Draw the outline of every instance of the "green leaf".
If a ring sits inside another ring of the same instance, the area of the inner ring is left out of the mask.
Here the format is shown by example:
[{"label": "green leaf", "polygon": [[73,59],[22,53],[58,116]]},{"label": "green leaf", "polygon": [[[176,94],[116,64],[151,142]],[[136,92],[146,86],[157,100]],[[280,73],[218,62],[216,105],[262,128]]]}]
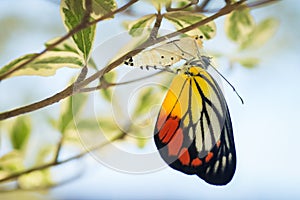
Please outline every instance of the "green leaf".
[{"label": "green leaf", "polygon": [[50,169],[43,169],[45,170],[41,170],[30,172],[32,173],[25,174],[18,178],[18,184],[21,189],[34,189],[50,187],[50,186],[54,185],[54,184],[51,177],[51,173]]},{"label": "green leaf", "polygon": [[93,69],[98,70],[97,65],[94,60],[95,59],[91,58],[88,60],[88,66],[92,67]]},{"label": "green leaf", "polygon": [[104,77],[105,81],[109,82],[110,83],[114,82],[116,79],[116,74],[117,76],[116,71],[112,71],[110,72],[105,74]]},{"label": "green leaf", "polygon": [[[113,92],[112,88],[105,88],[100,90],[100,94],[101,94],[103,98],[109,102],[111,102],[112,98],[112,92]],[[116,72],[114,71],[111,72],[104,75],[105,82],[106,80],[109,83],[111,83],[115,81],[116,77]]]},{"label": "green leaf", "polygon": [[113,0],[92,0],[92,12],[91,16],[96,19],[99,18],[105,14],[106,14],[112,11],[117,8],[117,5],[115,1]]},{"label": "green leaf", "polygon": [[[54,51],[50,51],[39,57],[32,62],[26,65],[22,68],[12,73],[9,77],[19,76],[26,75],[51,76],[55,74],[57,70],[63,67],[77,68],[81,68],[84,64],[83,61],[80,56],[76,53],[63,51],[64,52]],[[25,62],[34,56],[36,54],[28,54],[23,56],[12,61],[0,69],[0,75],[1,75],[14,69],[19,65]]]},{"label": "green leaf", "polygon": [[80,119],[76,125],[77,129],[80,130],[96,131],[99,130],[99,126],[98,122],[94,119],[82,119],[81,121]]},{"label": "green leaf", "polygon": [[[71,40],[66,40],[53,48],[52,50],[47,52],[28,64],[16,71],[11,74],[6,78],[10,77],[28,75],[47,76],[51,76],[55,74],[57,70],[64,67],[75,68],[80,68],[84,66],[85,62],[80,54],[78,54],[75,43]],[[0,69],[0,75],[4,74],[13,70],[18,66],[27,61],[38,54],[32,53],[33,54],[28,54],[20,57],[12,61],[4,66]],[[60,38],[55,38],[45,43],[45,46],[48,47],[58,40]]]},{"label": "green leaf", "polygon": [[144,148],[146,144],[150,141],[151,137],[149,134],[149,131],[151,134],[153,126],[148,124],[152,124],[153,123],[148,120],[150,119],[146,119],[145,124],[143,122],[138,124],[137,125],[135,120],[134,123],[130,130],[131,131],[127,134],[134,136],[135,137],[132,137],[139,148]]},{"label": "green leaf", "polygon": [[162,91],[157,91],[156,89],[152,88],[148,87],[150,88],[146,88],[142,89],[138,97],[138,98],[133,114],[133,118],[137,118],[149,112],[150,108],[154,105],[159,103],[160,99],[160,92]]},{"label": "green leaf", "polygon": [[21,152],[17,150],[14,150],[6,154],[0,158],[0,171],[8,172],[8,174],[15,172],[16,172],[20,171],[24,169],[23,156]]},{"label": "green leaf", "polygon": [[[68,39],[63,42],[57,45],[54,48],[53,47],[51,51],[56,51],[71,52],[79,54],[78,53],[78,52],[76,48],[76,45],[73,40],[69,39]],[[53,39],[52,39],[46,42],[45,45],[47,48],[61,38],[58,37]]]},{"label": "green leaf", "polygon": [[118,132],[120,132],[120,128],[118,126],[115,122],[113,118],[105,117],[106,118],[102,117],[98,119],[99,126],[103,133],[110,134],[108,135],[113,135],[113,133]]},{"label": "green leaf", "polygon": [[105,88],[107,89],[102,89],[101,88],[100,93],[105,100],[109,102],[111,102],[112,98],[112,89],[110,88]]},{"label": "green leaf", "polygon": [[52,144],[44,144],[43,146],[39,148],[36,156],[35,157],[35,163],[33,163],[37,166],[38,165],[46,164],[44,163],[50,162],[54,159],[54,155],[57,149],[57,146]]},{"label": "green leaf", "polygon": [[[61,13],[63,21],[68,31],[72,30],[80,24],[81,24],[86,12],[84,8],[84,0],[62,0],[61,3]],[[84,59],[87,62],[88,59],[92,49],[93,41],[94,43],[95,32],[96,26],[92,25],[80,31],[75,33],[72,37],[72,38],[80,51],[82,52]]]},{"label": "green leaf", "polygon": [[[177,0],[173,1],[175,0],[172,1],[173,5],[175,3],[174,9],[175,8],[182,8],[186,6],[192,2],[196,3],[195,2],[198,0]],[[186,11],[190,11],[194,8],[191,6],[184,9]]]},{"label": "green leaf", "polygon": [[23,149],[27,142],[30,134],[31,132],[31,123],[29,118],[27,117],[18,117],[14,123],[10,135],[12,144],[14,149],[19,150]]},{"label": "green leaf", "polygon": [[244,6],[239,9],[234,11],[227,15],[224,25],[225,29],[225,33],[227,34],[227,37],[233,41],[240,43],[244,40],[253,29],[255,25],[254,20],[251,14],[250,13],[250,9],[245,6]]},{"label": "green leaf", "polygon": [[274,34],[278,27],[279,23],[276,19],[272,18],[267,18],[259,23],[248,36],[241,44],[240,46],[240,50],[243,50],[247,48],[257,48],[261,46],[267,42]]},{"label": "green leaf", "polygon": [[[189,11],[179,11],[177,12],[169,12],[165,14],[165,18],[169,20],[170,22],[174,24],[177,30],[181,29],[201,21],[206,18],[206,16],[201,14],[188,12]],[[197,28],[186,33],[188,35],[203,35],[205,39],[210,39],[214,37],[216,33],[216,27],[215,23],[212,21],[204,25],[200,26]]]},{"label": "green leaf", "polygon": [[147,0],[151,2],[150,3],[157,9],[155,10],[162,10],[160,9],[166,5],[168,5],[173,1],[169,0]]},{"label": "green leaf", "polygon": [[135,137],[137,144],[138,147],[141,148],[146,147],[144,146],[148,143],[146,142],[149,142],[149,138],[146,138],[144,134],[143,136],[143,133],[140,132],[143,130],[138,130],[140,131],[137,131],[135,135],[137,137]]},{"label": "green leaf", "polygon": [[83,94],[76,94],[76,95],[69,97],[63,105],[61,114],[60,119],[58,122],[58,130],[63,134],[66,132],[69,127],[74,127],[74,118],[76,118],[80,113],[87,100],[87,95]]},{"label": "green leaf", "polygon": [[133,37],[140,36],[144,33],[146,32],[144,31],[149,31],[151,29],[150,26],[153,22],[155,18],[155,15],[151,14],[150,15],[146,15],[134,21],[126,23],[125,25],[129,31],[129,34],[133,36]]},{"label": "green leaf", "polygon": [[242,58],[238,59],[233,60],[239,63],[243,66],[250,69],[253,68],[254,68],[258,65],[260,60],[257,58]]}]

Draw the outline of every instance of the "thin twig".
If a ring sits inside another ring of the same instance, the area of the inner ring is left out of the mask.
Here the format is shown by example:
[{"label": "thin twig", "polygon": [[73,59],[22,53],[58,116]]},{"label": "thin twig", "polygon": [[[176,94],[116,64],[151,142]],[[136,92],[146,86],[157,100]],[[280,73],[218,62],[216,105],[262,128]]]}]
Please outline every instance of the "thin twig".
[{"label": "thin twig", "polygon": [[[250,8],[256,8],[264,5],[269,4],[275,3],[281,1],[279,0],[261,0],[259,1],[247,3],[246,4],[247,7]],[[196,7],[194,11],[193,12],[211,13],[215,13],[221,10],[219,9],[205,9],[200,7]]]},{"label": "thin twig", "polygon": [[91,21],[87,23],[87,26],[91,26],[99,22],[112,17],[114,15],[121,12],[126,10],[127,9],[135,3],[139,1],[140,0],[130,0],[128,3],[123,6],[119,8],[114,11],[110,12],[95,20]]},{"label": "thin twig", "polygon": [[161,25],[161,24],[163,17],[164,16],[162,16],[160,11],[158,11],[158,13],[156,15],[156,19],[153,29],[151,30],[150,37],[152,40],[155,40],[157,37],[158,32]]},{"label": "thin twig", "polygon": [[62,135],[57,145],[56,151],[54,157],[53,162],[57,163],[58,162],[59,154],[60,154],[64,139],[64,135],[63,137]]},{"label": "thin twig", "polygon": [[76,33],[86,28],[106,19],[110,18],[114,15],[118,13],[123,11],[129,7],[133,4],[139,1],[140,0],[131,0],[125,5],[114,11],[110,12],[95,20],[90,22],[85,22],[84,20],[79,24],[71,30],[65,35],[63,36],[55,42],[47,46],[44,50],[39,53],[36,54],[26,61],[18,65],[14,68],[0,75],[0,81],[1,81],[10,75],[14,72],[20,69],[26,65],[32,62],[47,52],[51,50],[61,43],[67,39],[71,37]]},{"label": "thin twig", "polygon": [[69,183],[81,177],[84,174],[80,171],[76,172],[78,173],[71,174],[73,175],[71,177],[67,177],[67,179],[59,180],[59,182],[55,182],[47,183],[47,185],[35,186],[31,188],[21,187],[19,184],[19,182],[15,183],[18,185],[14,188],[6,188],[0,189],[1,194],[2,193],[7,192],[12,192],[17,190],[18,191],[32,191],[37,192],[39,190],[43,190],[51,188],[52,189],[56,187],[58,187]]},{"label": "thin twig", "polygon": [[117,140],[122,139],[123,139],[126,134],[127,133],[122,133],[116,136],[110,140],[103,143],[95,146],[87,150],[69,158],[61,161],[53,161],[49,163],[35,167],[19,172],[15,173],[1,179],[0,178],[0,182],[4,182],[13,179],[15,179],[23,175],[30,173],[34,171],[42,170],[53,166],[57,166],[73,160],[78,159],[88,154],[89,153],[99,149]]},{"label": "thin twig", "polygon": [[86,88],[83,88],[78,91],[80,93],[92,92],[93,91],[103,89],[105,88],[106,89],[109,87],[124,85],[136,82],[147,79],[148,78],[155,76],[162,73],[162,72],[166,72],[164,71],[161,71],[157,72],[153,74],[139,78],[123,82],[113,83],[106,82],[104,87],[103,84],[98,85],[98,86]]},{"label": "thin twig", "polygon": [[76,83],[78,83],[85,79],[87,74],[88,70],[87,66],[84,66],[81,71],[75,82]]},{"label": "thin twig", "polygon": [[279,0],[260,0],[262,1],[251,2],[247,4],[247,7],[251,8],[255,8],[259,7],[263,5],[274,3],[281,1]]},{"label": "thin twig", "polygon": [[209,4],[210,0],[203,0],[203,1],[199,7],[199,9],[200,9],[204,10],[208,4]]},{"label": "thin twig", "polygon": [[203,12],[207,9],[205,9],[209,3],[211,1],[209,0],[203,0],[203,2],[199,5],[201,6],[196,6],[194,11],[199,12]]}]

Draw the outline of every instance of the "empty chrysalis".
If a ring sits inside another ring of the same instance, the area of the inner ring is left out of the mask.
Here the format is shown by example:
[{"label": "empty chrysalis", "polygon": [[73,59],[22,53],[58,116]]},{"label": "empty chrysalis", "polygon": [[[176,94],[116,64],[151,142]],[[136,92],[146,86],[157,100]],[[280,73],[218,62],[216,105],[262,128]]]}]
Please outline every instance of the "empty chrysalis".
[{"label": "empty chrysalis", "polygon": [[156,68],[163,67],[163,68],[171,66],[180,61],[184,59],[187,63],[193,60],[197,59],[201,59],[202,41],[203,36],[195,36],[191,37],[186,37],[168,42],[157,47],[147,50],[145,50],[135,56],[127,58],[123,63],[130,66],[138,67],[142,67],[140,68],[146,67],[147,69],[150,67]]}]

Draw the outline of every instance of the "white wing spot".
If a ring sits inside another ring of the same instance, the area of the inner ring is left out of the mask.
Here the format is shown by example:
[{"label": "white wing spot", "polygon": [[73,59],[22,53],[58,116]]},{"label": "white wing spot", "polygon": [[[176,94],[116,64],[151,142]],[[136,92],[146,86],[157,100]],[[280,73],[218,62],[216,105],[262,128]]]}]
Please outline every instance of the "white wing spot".
[{"label": "white wing spot", "polygon": [[229,153],[228,158],[228,162],[231,163],[232,161],[232,153]]},{"label": "white wing spot", "polygon": [[226,161],[226,159],[227,161],[226,156],[222,156],[222,160],[221,163],[222,161],[221,169],[224,174],[225,171]]},{"label": "white wing spot", "polygon": [[220,162],[221,161],[217,160],[214,165],[214,174],[216,174],[218,170]]}]

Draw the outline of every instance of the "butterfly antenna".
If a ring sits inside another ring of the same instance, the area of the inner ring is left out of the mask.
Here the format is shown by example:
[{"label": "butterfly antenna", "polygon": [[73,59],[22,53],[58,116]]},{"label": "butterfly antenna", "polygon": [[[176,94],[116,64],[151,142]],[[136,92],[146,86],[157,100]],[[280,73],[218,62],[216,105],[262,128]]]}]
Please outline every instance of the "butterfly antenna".
[{"label": "butterfly antenna", "polygon": [[239,98],[241,101],[243,105],[244,103],[244,102],[242,98],[236,90],[234,86],[219,72],[214,66],[210,64],[210,65],[215,71],[216,72],[226,81],[236,94]]}]

